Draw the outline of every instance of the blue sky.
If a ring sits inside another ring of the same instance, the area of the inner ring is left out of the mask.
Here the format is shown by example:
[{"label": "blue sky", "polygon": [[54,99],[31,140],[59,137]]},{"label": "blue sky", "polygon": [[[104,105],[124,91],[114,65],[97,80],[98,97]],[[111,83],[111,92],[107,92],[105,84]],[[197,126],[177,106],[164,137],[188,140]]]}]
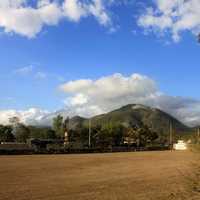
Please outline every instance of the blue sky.
[{"label": "blue sky", "polygon": [[[199,53],[200,47],[197,41],[193,28],[185,30],[181,29],[178,40],[173,34],[173,26],[164,28],[156,24],[147,24],[144,19],[142,25],[137,22],[143,16],[150,17],[146,9],[152,6],[152,9],[158,9],[159,4],[152,1],[147,3],[135,0],[130,3],[123,2],[119,4],[112,3],[108,5],[102,0],[103,11],[109,16],[109,22],[101,23],[102,18],[98,19],[98,14],[93,16],[81,17],[77,19],[66,18],[60,19],[54,25],[44,22],[42,27],[34,36],[12,27],[9,23],[5,25],[0,22],[1,31],[0,38],[0,109],[5,110],[9,109],[24,110],[33,107],[41,108],[47,110],[52,111],[65,107],[64,99],[71,95],[58,89],[62,84],[81,79],[88,79],[95,80],[115,74],[119,73],[123,76],[128,77],[135,73],[145,76],[153,80],[156,84],[159,92],[172,97],[179,96],[183,98],[189,98],[199,101],[200,95],[198,91],[200,83],[199,75],[200,71],[199,65],[200,61]],[[26,8],[29,4],[22,4],[14,9]],[[51,0],[48,4],[55,3]],[[195,28],[200,27],[198,23]],[[6,9],[12,9],[7,6]]]}]

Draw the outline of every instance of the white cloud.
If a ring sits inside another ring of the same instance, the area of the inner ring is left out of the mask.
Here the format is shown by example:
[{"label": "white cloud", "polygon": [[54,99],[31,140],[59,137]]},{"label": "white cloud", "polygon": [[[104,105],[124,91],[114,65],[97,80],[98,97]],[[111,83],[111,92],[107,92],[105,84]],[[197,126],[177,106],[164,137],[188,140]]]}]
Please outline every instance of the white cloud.
[{"label": "white cloud", "polygon": [[[142,94],[149,95],[150,93],[154,93],[156,90],[156,83],[147,77],[139,74],[134,74],[129,77],[124,77],[123,75],[119,74],[120,73],[105,77],[102,77],[96,80],[84,79],[75,81],[71,81],[64,84],[60,86],[60,89],[67,93],[75,93],[82,92],[87,95],[93,96],[94,97],[98,96],[98,100],[100,98],[105,99],[113,97],[113,98],[126,95],[130,93],[131,92],[135,96],[139,96]],[[116,88],[116,84],[117,86],[117,91]],[[142,85],[140,84],[143,83]]]},{"label": "white cloud", "polygon": [[20,75],[27,75],[33,72],[34,67],[31,65],[30,66],[22,67],[15,70],[14,73]]},{"label": "white cloud", "polygon": [[194,125],[200,123],[200,102],[189,98],[180,97],[168,96],[162,93],[157,86],[156,82],[148,77],[138,74],[133,74],[130,76],[124,76],[120,74],[115,74],[110,76],[102,77],[96,80],[84,79],[79,80],[75,81],[70,81],[60,86],[59,89],[67,94],[68,96],[65,102],[68,109],[75,115],[90,116],[104,113],[120,107],[127,104],[131,104],[136,103],[142,104],[158,108],[167,112],[180,120],[185,123],[189,125]]},{"label": "white cloud", "polygon": [[70,98],[65,100],[64,102],[67,106],[68,103],[70,107],[71,105],[74,106],[80,106],[86,104],[88,100],[87,97],[88,96],[84,96],[86,95],[79,93],[81,94],[78,94]]},{"label": "white cloud", "polygon": [[6,33],[16,33],[26,37],[31,38],[35,37],[42,29],[46,25],[57,25],[61,19],[66,19],[71,21],[78,22],[81,18],[89,16],[94,16],[101,25],[106,26],[111,26],[111,20],[105,7],[105,1],[101,0],[92,0],[88,1],[74,0],[65,0],[61,2],[55,0],[51,1],[47,0],[36,0],[37,4],[36,7],[32,7],[28,4],[28,0],[5,0],[0,2],[0,27],[2,27]]},{"label": "white cloud", "polygon": [[65,0],[65,2],[63,4],[64,15],[69,19],[72,21],[78,22],[80,19],[91,15],[94,16],[101,25],[106,26],[111,25],[111,20],[105,7],[103,2],[105,1],[101,0],[92,0],[91,3],[83,3],[82,1],[76,0]]},{"label": "white cloud", "polygon": [[48,3],[48,2],[47,0],[46,4],[42,4],[38,7],[38,11],[40,15],[41,19],[42,20],[44,24],[50,25],[54,25],[58,24],[59,21],[62,17],[61,9],[60,9],[59,5],[58,5],[55,3]]},{"label": "white cloud", "polygon": [[86,79],[82,79],[84,80],[70,81],[60,86],[60,89],[64,91],[64,92],[73,93],[74,93],[81,90],[88,90],[91,84],[92,84],[92,80]]},{"label": "white cloud", "polygon": [[63,4],[64,15],[70,19],[71,20],[76,22],[80,20],[82,16],[83,17],[87,16],[87,9],[85,5],[81,2],[77,0],[65,0],[65,2]]},{"label": "white cloud", "polygon": [[56,3],[50,3],[42,4],[36,8],[31,7],[27,4],[27,0],[19,0],[16,2],[13,0],[5,0],[3,1],[5,2],[0,4],[0,26],[4,28],[4,31],[10,33],[14,32],[27,37],[32,38],[38,33],[40,32],[44,24],[45,25],[53,25],[57,23],[61,17],[61,11],[59,7]]},{"label": "white cloud", "polygon": [[[128,77],[126,77],[120,74],[116,74],[109,76],[100,78],[96,80],[83,80],[71,81],[64,84],[60,86],[60,89],[69,95],[70,95],[70,98],[67,98],[67,106],[71,107],[76,112],[77,108],[79,112],[81,111],[82,113],[78,113],[87,116],[91,116],[90,109],[94,114],[94,107],[97,112],[96,114],[100,114],[117,108],[123,105],[136,102],[143,101],[147,98],[151,97],[157,93],[157,87],[155,82],[147,77],[138,74],[134,74]],[[88,99],[83,104],[82,100],[80,105],[77,103],[80,96],[85,99]]]},{"label": "white cloud", "polygon": [[49,114],[49,112],[44,110],[42,110],[35,108],[31,108],[27,110],[22,111],[24,110],[19,111],[15,110],[1,110],[0,113],[0,124],[9,124],[9,119],[12,117],[17,117],[21,120],[19,121],[26,124],[35,125],[40,124],[41,119],[47,115]]},{"label": "white cloud", "polygon": [[163,0],[156,0],[155,3],[155,8],[151,7],[147,8],[144,14],[139,17],[138,22],[139,26],[146,28],[144,29],[155,31],[156,33],[160,33],[162,34],[166,32],[170,32],[174,41],[177,42],[179,41],[181,37],[180,34],[184,31],[189,31],[193,33],[194,34],[198,34],[200,31],[200,1],[198,0]]},{"label": "white cloud", "polygon": [[109,25],[110,23],[111,25],[111,20],[108,14],[102,1],[103,0],[94,0],[94,3],[90,5],[89,6],[89,11],[92,15],[96,17],[100,24],[104,25],[105,26]]},{"label": "white cloud", "polygon": [[32,65],[30,65],[28,66],[15,69],[12,73],[15,74],[13,75],[28,77],[32,77],[34,79],[48,79],[55,80],[59,82],[64,82],[65,79],[61,75],[54,73],[49,73],[42,70],[43,71],[41,71],[39,66],[36,67]]}]

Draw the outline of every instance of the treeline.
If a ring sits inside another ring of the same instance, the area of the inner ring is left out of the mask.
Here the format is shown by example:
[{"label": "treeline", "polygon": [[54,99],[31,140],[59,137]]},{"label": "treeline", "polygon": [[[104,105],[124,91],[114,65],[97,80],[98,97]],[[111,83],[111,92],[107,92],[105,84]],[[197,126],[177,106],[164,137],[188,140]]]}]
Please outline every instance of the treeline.
[{"label": "treeline", "polygon": [[86,124],[77,126],[76,129],[71,129],[69,117],[65,119],[60,115],[53,119],[53,128],[61,139],[64,137],[66,132],[67,132],[69,146],[74,147],[79,147],[84,148],[82,147],[99,148],[106,148],[112,146],[120,146],[124,145],[140,147],[144,147],[148,145],[151,145],[157,141],[155,140],[161,139],[164,144],[167,140],[159,137],[158,133],[155,132],[146,126],[142,126],[138,127],[133,125],[129,127],[126,127],[119,123],[109,123],[102,125],[92,125]]},{"label": "treeline", "polygon": [[134,126],[127,128],[120,124],[115,123],[111,123],[102,125],[91,126],[90,131],[89,130],[89,125],[80,126],[75,129],[70,129],[70,122],[69,118],[64,119],[62,116],[59,115],[53,119],[53,127],[43,127],[27,126],[20,122],[18,118],[15,117],[10,119],[10,125],[0,125],[0,142],[13,142],[26,143],[28,139],[32,138],[37,139],[64,139],[66,132],[67,134],[67,140],[70,146],[85,147],[90,145],[90,147],[97,147],[101,148],[111,146],[129,145],[144,146],[148,144],[152,144],[158,138],[158,134],[155,132],[150,130],[147,126],[139,127]]},{"label": "treeline", "polygon": [[[169,136],[167,132],[165,135],[158,133],[154,131],[150,128],[144,125],[142,126],[129,125],[128,127],[123,125],[119,123],[109,123],[101,125],[91,125],[89,128],[89,123],[76,126],[76,128],[70,126],[70,119],[68,118],[65,119],[59,115],[53,119],[52,127],[43,127],[27,126],[20,122],[18,118],[15,117],[10,119],[10,125],[0,125],[0,142],[11,142],[26,143],[28,139],[63,139],[63,142],[67,140],[67,144],[69,148],[83,148],[87,147],[94,148],[102,148],[122,146],[125,146],[143,147],[155,145],[161,145],[163,146],[169,144]],[[68,137],[66,139],[66,132]]]},{"label": "treeline", "polygon": [[26,143],[28,139],[32,138],[41,139],[56,139],[57,137],[57,136],[55,132],[52,128],[45,127],[41,127],[27,126],[23,124],[19,124],[18,126],[14,128],[10,125],[5,125],[7,126],[1,125],[0,126],[0,142],[11,142]]},{"label": "treeline", "polygon": [[125,128],[125,127],[119,124],[109,124],[111,125],[103,126],[95,126],[91,127],[91,134],[89,137],[88,128],[85,127],[75,131],[71,130],[69,132],[69,143],[74,144],[78,141],[79,142],[86,147],[89,143],[89,139],[90,141],[90,147],[95,148],[102,148],[112,146],[121,146],[128,145],[126,146],[144,147],[148,145],[153,144],[158,137],[157,133],[152,131],[147,127],[146,126],[138,128],[138,127]]},{"label": "treeline", "polygon": [[44,127],[32,126],[28,126],[20,122],[20,121],[18,117],[13,117],[9,119],[10,125],[0,125],[0,142],[13,142],[26,143],[28,139],[34,138],[35,139],[61,139],[64,137],[64,133],[66,130],[66,128],[64,128],[64,124],[67,125],[67,121],[68,117],[65,121],[60,115],[53,119],[53,127]]}]

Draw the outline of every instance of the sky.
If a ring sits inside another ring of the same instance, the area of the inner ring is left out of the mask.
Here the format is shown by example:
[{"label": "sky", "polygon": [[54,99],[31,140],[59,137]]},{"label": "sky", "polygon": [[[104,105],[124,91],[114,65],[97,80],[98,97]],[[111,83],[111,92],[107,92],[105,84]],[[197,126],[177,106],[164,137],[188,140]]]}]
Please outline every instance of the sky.
[{"label": "sky", "polygon": [[50,118],[53,114],[65,111],[69,115],[91,116],[107,112],[129,103],[138,103],[162,109],[186,124],[192,126],[200,124],[200,96],[199,89],[200,59],[199,55],[200,47],[196,37],[200,31],[200,0],[147,0],[21,0],[2,0],[0,6],[0,123],[7,123],[10,116],[19,116],[24,123],[33,124],[42,123],[43,119]]}]

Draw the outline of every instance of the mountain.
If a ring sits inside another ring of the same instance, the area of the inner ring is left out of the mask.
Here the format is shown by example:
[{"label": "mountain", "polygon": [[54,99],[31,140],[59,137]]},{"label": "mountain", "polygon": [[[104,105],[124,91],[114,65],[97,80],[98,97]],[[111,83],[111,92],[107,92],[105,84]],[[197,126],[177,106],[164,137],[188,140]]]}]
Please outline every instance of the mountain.
[{"label": "mountain", "polygon": [[72,117],[70,120],[70,127],[71,129],[75,129],[85,126],[87,126],[88,123],[87,123],[89,120],[85,118],[78,116],[74,116],[76,117]]},{"label": "mountain", "polygon": [[[140,126],[145,125],[152,128],[155,131],[161,134],[168,134],[169,132],[170,122],[172,126],[174,131],[178,134],[183,134],[192,132],[192,129],[188,127],[170,115],[158,109],[149,107],[143,105],[135,104],[129,104],[118,109],[105,114],[100,115],[90,118],[92,126],[114,123],[119,123],[127,127],[134,125]],[[72,129],[76,129],[76,127],[84,126],[88,126],[89,119],[84,118],[80,117],[75,117],[70,120],[70,125],[74,128]]]}]

